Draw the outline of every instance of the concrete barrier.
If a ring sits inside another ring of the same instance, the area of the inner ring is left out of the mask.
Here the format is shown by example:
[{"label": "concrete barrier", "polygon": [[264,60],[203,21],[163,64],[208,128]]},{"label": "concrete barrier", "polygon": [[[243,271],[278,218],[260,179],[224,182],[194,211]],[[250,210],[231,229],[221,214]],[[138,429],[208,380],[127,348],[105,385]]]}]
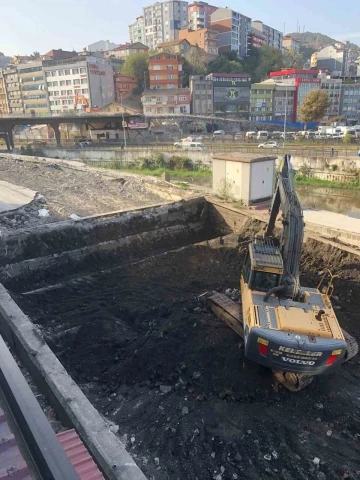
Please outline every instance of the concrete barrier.
[{"label": "concrete barrier", "polygon": [[12,299],[4,286],[0,284],[0,331],[2,335],[19,357],[24,365],[31,373],[35,382],[56,407],[56,412],[67,426],[75,428],[89,450],[94,459],[109,480],[146,480],[146,478],[117,436],[111,431],[109,426],[71,378],[47,345],[38,330]]}]

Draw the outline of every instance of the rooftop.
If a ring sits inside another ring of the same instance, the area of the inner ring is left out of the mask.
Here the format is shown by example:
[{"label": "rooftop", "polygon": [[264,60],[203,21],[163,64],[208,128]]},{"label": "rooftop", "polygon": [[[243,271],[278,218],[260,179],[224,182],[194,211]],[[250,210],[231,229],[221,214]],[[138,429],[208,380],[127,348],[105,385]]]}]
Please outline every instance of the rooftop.
[{"label": "rooftop", "polygon": [[160,48],[164,47],[175,46],[181,44],[183,42],[185,42],[189,44],[190,46],[190,43],[185,39],[179,39],[175,40],[161,43],[158,45],[158,49],[160,46]]},{"label": "rooftop", "polygon": [[137,42],[133,43],[128,43],[120,45],[119,46],[114,48],[114,49],[112,50],[117,51],[132,49],[145,49],[149,50],[149,47],[148,47],[140,42]]},{"label": "rooftop", "polygon": [[275,161],[277,157],[275,156],[265,156],[259,157],[259,155],[253,154],[247,154],[245,155],[237,153],[230,153],[226,154],[213,154],[213,160],[231,161],[235,162],[244,163],[256,163],[270,161]]}]

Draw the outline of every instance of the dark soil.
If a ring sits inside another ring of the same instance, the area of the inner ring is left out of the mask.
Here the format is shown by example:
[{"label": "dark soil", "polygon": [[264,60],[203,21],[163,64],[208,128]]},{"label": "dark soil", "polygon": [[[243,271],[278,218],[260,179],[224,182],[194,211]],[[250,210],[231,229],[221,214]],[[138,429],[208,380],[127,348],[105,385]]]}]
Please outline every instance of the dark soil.
[{"label": "dark soil", "polygon": [[[34,321],[40,325],[50,344],[70,374],[84,390],[90,400],[106,417],[119,426],[119,433],[146,476],[157,480],[256,479],[360,479],[360,369],[357,356],[334,375],[317,377],[307,389],[295,394],[275,385],[270,371],[245,359],[241,339],[228,327],[203,308],[197,297],[206,291],[238,288],[240,271],[245,253],[244,246],[238,245],[234,234],[232,243],[218,241],[189,247],[151,258],[133,265],[68,281],[56,288],[29,295],[18,295],[17,302]],[[335,265],[341,276],[336,282],[334,305],[343,328],[360,340],[360,331],[358,321],[360,305],[359,265],[353,256],[309,241],[303,256],[303,285],[316,286],[319,280],[319,271]]]}]

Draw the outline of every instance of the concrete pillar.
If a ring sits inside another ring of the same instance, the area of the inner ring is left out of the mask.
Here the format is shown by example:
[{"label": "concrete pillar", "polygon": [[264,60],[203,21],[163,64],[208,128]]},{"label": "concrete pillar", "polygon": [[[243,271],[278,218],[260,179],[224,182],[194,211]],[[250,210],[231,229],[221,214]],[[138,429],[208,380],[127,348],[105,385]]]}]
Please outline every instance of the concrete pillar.
[{"label": "concrete pillar", "polygon": [[6,127],[7,139],[5,139],[6,143],[7,143],[7,147],[9,151],[13,149],[14,149],[13,129],[13,125],[7,125]]},{"label": "concrete pillar", "polygon": [[61,145],[61,136],[59,127],[59,123],[52,123],[49,125],[53,128],[57,145],[59,148]]}]

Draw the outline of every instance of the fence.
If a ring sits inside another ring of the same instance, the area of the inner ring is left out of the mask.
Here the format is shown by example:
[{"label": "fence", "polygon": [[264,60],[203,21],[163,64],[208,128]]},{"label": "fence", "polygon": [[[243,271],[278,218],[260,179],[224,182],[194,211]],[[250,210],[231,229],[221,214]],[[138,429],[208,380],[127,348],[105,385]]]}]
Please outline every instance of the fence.
[{"label": "fence", "polygon": [[[118,170],[125,169],[132,170],[141,169],[140,159],[139,161],[114,160],[110,161],[100,160],[83,160],[84,164],[94,167],[107,168],[120,169]],[[193,162],[190,158],[186,168],[183,170],[196,171],[202,170],[207,171],[211,170],[211,166],[204,164]],[[171,171],[171,168],[167,167],[166,163],[162,166],[157,167],[153,166],[145,169],[151,170],[155,170],[157,168],[169,168]],[[174,170],[178,170],[175,167]]]}]

